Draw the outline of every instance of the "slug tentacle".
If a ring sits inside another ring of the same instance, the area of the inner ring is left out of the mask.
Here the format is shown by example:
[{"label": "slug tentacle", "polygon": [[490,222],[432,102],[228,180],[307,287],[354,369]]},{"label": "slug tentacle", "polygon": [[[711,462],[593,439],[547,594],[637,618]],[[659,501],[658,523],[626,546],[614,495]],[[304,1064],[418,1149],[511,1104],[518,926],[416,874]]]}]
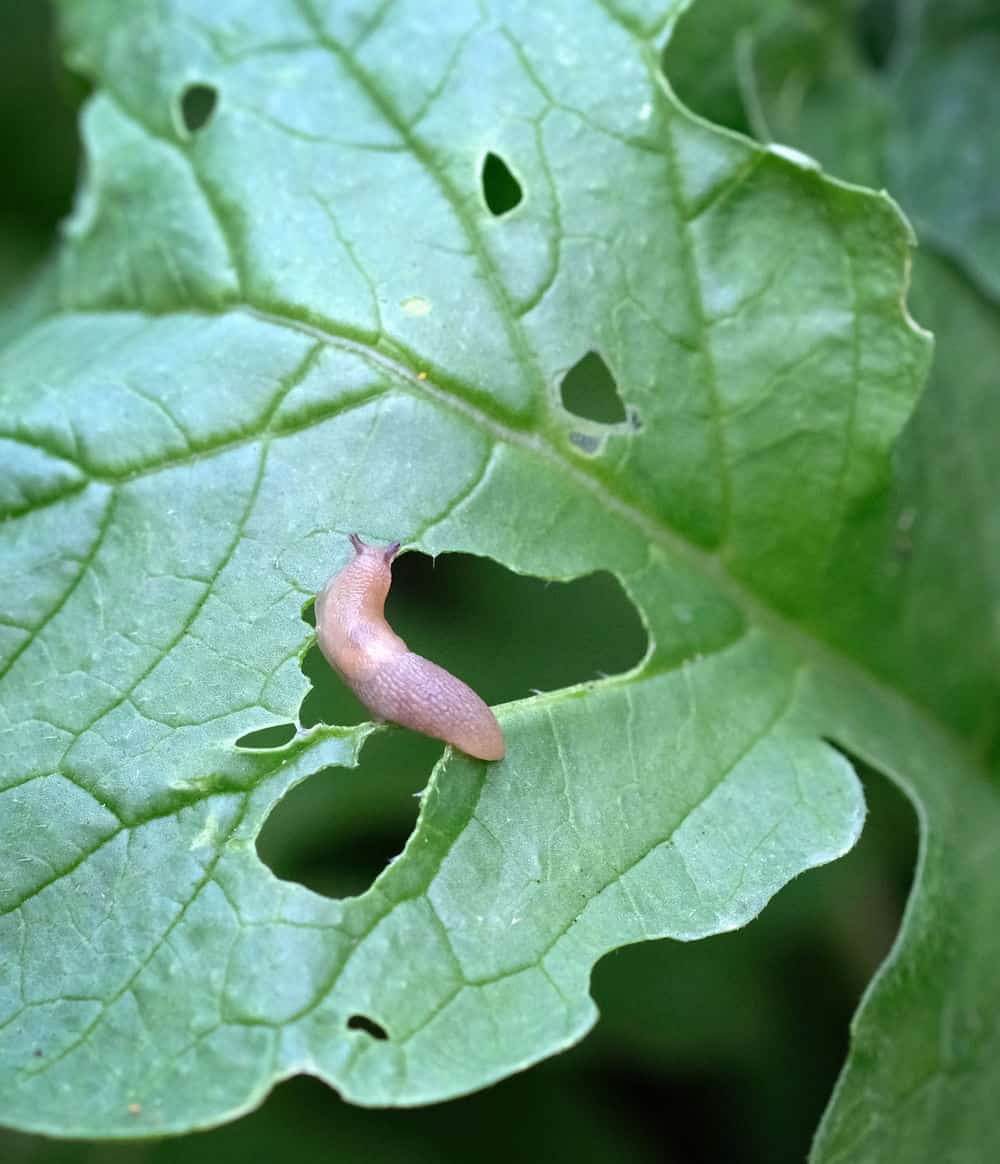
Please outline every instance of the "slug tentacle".
[{"label": "slug tentacle", "polygon": [[317,641],[324,656],[375,718],[391,721],[445,741],[476,758],[499,761],[506,754],[503,736],[493,712],[477,694],[449,672],[410,650],[384,619],[384,604],[391,582],[391,563],[399,548],[398,541],[384,548],[365,544],[355,533],[350,535],[356,557],[329,581],[316,600]]}]

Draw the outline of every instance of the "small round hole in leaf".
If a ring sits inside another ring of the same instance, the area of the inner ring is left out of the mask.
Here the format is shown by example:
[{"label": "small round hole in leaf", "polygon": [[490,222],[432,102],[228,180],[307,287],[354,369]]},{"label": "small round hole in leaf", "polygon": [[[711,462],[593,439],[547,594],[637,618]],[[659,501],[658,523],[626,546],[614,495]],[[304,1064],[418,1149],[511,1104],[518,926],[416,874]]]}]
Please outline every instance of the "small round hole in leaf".
[{"label": "small round hole in leaf", "polygon": [[569,438],[572,444],[585,454],[593,456],[597,454],[601,449],[602,441],[599,437],[586,433],[574,431],[569,434]]},{"label": "small round hole in leaf", "polygon": [[284,723],[249,732],[240,737],[236,742],[236,747],[243,749],[274,749],[282,747],[294,737],[296,730],[295,724],[289,723]]},{"label": "small round hole in leaf", "polygon": [[602,424],[618,424],[626,419],[626,411],[613,375],[602,357],[596,351],[589,351],[566,373],[561,385],[561,395],[564,408],[575,415]]},{"label": "small round hole in leaf", "polygon": [[373,1038],[379,1040],[386,1040],[389,1036],[384,1027],[369,1017],[361,1014],[354,1014],[347,1021],[348,1029],[363,1031]]},{"label": "small round hole in leaf", "polygon": [[180,108],[184,125],[189,133],[195,133],[204,127],[212,116],[217,105],[218,93],[214,87],[203,83],[197,83],[188,86],[181,95]]},{"label": "small round hole in leaf", "polygon": [[487,154],[482,169],[482,183],[484,198],[488,208],[493,215],[499,217],[514,209],[524,199],[521,186],[503,159],[491,152]]}]

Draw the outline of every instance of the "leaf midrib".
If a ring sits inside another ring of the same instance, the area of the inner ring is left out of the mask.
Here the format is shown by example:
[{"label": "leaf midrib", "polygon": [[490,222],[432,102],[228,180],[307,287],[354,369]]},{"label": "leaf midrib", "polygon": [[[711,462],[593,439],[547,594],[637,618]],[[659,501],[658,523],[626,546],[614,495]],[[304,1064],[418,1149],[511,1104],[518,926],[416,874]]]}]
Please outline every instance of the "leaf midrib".
[{"label": "leaf midrib", "polygon": [[[515,447],[544,461],[592,496],[606,512],[636,528],[643,537],[696,570],[750,620],[789,645],[800,658],[866,687],[872,698],[895,702],[926,729],[945,736],[983,780],[990,777],[984,760],[934,709],[888,683],[865,663],[802,627],[770,603],[760,598],[732,572],[721,553],[700,547],[657,516],[644,512],[611,490],[604,481],[568,459],[547,436],[533,430],[518,429],[481,410],[476,404],[420,374],[383,352],[314,323],[244,304],[215,310],[179,308],[176,312],[149,313],[127,309],[120,314],[144,315],[152,319],[171,314],[214,317],[232,313],[244,314],[269,326],[293,330],[325,346],[351,353],[390,376],[396,387],[447,409],[496,441]],[[313,428],[384,393],[373,390],[325,411],[311,413],[302,423],[259,430],[217,444],[194,449],[191,454],[148,464],[125,475],[96,474],[61,452],[38,446],[73,464],[94,483],[121,484],[265,439],[275,440]],[[264,411],[268,423],[281,401],[296,385],[297,379],[283,385],[277,402]],[[59,312],[35,321],[32,329],[64,315],[110,314],[106,312]],[[63,492],[34,509],[57,503],[69,494]]]},{"label": "leaf midrib", "polygon": [[[540,457],[592,495],[605,511],[627,521],[647,539],[693,567],[749,619],[784,640],[801,657],[822,668],[837,671],[868,688],[873,697],[896,701],[928,729],[945,735],[979,774],[988,779],[986,760],[929,706],[886,682],[868,664],[801,627],[768,602],[761,599],[730,570],[720,552],[702,548],[668,524],[625,501],[602,481],[567,459],[549,438],[535,431],[517,429],[486,413],[465,397],[417,375],[389,354],[310,322],[246,304],[230,302],[216,310],[196,309],[149,313],[123,307],[122,313],[155,316],[171,314],[214,315],[238,311],[271,325],[296,330],[326,345],[350,352],[390,373],[397,384],[452,410],[489,435]],[[437,183],[481,261],[492,294],[501,310],[513,346],[540,375],[537,363],[516,320],[513,305],[455,191],[431,163],[427,148],[352,55],[357,46],[346,48],[327,34],[309,0],[293,0],[294,6],[314,36],[317,46],[335,56]],[[58,453],[94,481],[123,482],[265,438],[274,439],[306,430],[363,403],[380,393],[358,395],[328,411],[311,413],[300,425],[269,427],[281,401],[296,384],[293,379],[265,412],[265,428],[216,445],[193,449],[191,457],[175,457],[118,477],[101,477]],[[239,252],[225,228],[225,219],[184,145],[156,131],[124,104],[105,78],[103,90],[143,130],[178,152],[187,162],[202,195],[222,233],[241,286],[246,286],[239,262]],[[597,0],[597,7],[635,41],[653,85],[674,107],[678,104],[660,72],[649,37],[604,0]],[[41,504],[52,504],[80,490],[74,486]]]},{"label": "leaf midrib", "polygon": [[[570,461],[547,437],[538,431],[517,429],[487,414],[468,399],[449,391],[390,357],[359,342],[338,336],[318,325],[247,306],[236,309],[269,324],[294,329],[328,345],[346,350],[380,367],[415,396],[427,398],[456,413],[493,438],[534,454],[592,495],[606,511],[628,522],[649,540],[699,571],[749,619],[784,640],[806,661],[840,673],[870,688],[874,697],[893,701],[918,718],[927,729],[943,735],[985,779],[988,774],[984,761],[951,726],[939,718],[935,710],[883,680],[867,664],[798,625],[777,608],[759,597],[731,571],[721,553],[700,547],[661,518],[642,511],[608,488],[604,481]],[[310,417],[300,428],[304,430],[344,411],[340,407],[323,416]],[[277,437],[300,430],[290,427],[273,434]]]}]

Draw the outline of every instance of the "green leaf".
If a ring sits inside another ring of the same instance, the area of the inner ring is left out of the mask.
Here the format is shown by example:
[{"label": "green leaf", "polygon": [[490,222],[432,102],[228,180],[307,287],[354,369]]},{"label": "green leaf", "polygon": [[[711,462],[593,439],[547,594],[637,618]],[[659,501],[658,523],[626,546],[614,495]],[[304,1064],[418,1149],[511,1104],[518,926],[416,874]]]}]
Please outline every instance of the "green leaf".
[{"label": "green leaf", "polygon": [[[807,150],[833,171],[854,181],[886,186],[906,209],[923,241],[962,266],[977,285],[994,298],[1000,293],[1000,232],[995,207],[996,176],[1000,168],[1000,149],[995,136],[981,131],[1000,116],[1000,94],[994,80],[1000,61],[1000,12],[990,0],[957,0],[946,5],[910,0],[738,0],[700,0],[678,28],[667,49],[667,70],[680,95],[696,110],[727,125]],[[866,46],[858,32],[866,13],[881,43]]]},{"label": "green leaf", "polygon": [[[851,1054],[814,1146],[815,1161],[982,1160],[1000,1151],[991,1100],[1000,1084],[997,1051],[1000,1035],[990,1016],[1000,914],[992,876],[1000,819],[996,793],[1000,632],[996,618],[1000,552],[996,507],[995,435],[1000,421],[995,369],[1000,358],[1000,309],[989,293],[992,244],[984,187],[994,188],[999,168],[968,109],[982,109],[983,61],[996,54],[996,13],[989,4],[913,5],[884,75],[867,70],[842,6],[823,4],[829,35],[811,54],[785,56],[810,65],[781,66],[774,29],[763,21],[729,31],[734,49],[740,37],[754,41],[759,72],[753,90],[758,111],[790,141],[850,175],[882,174],[913,208],[929,253],[918,254],[913,300],[919,318],[933,325],[939,344],[930,387],[899,444],[895,489],[848,532],[830,579],[822,624],[837,641],[861,651],[886,678],[944,717],[963,740],[967,757],[937,753],[923,733],[894,758],[877,742],[892,720],[847,728],[839,738],[898,781],[918,809],[923,841],[916,886],[896,949],[872,987],[854,1023]],[[709,0],[693,12],[684,36],[697,42],[709,30],[723,57],[725,7]],[[866,592],[856,586],[858,562],[872,562]],[[844,138],[845,111],[867,134]],[[793,110],[780,96],[793,87],[800,98]],[[697,103],[699,90],[686,84],[681,93]]]},{"label": "green leaf", "polygon": [[[655,937],[698,938],[746,924],[793,875],[847,851],[862,825],[861,788],[837,744],[865,757],[930,804],[921,879],[896,966],[929,966],[943,1008],[945,979],[965,950],[987,951],[988,895],[963,892],[998,812],[975,752],[947,729],[996,696],[992,687],[952,700],[947,675],[928,660],[918,692],[903,688],[885,639],[910,661],[926,641],[894,617],[874,644],[868,636],[895,592],[866,607],[889,480],[889,448],[913,408],[929,347],[902,307],[911,236],[890,199],[829,180],[809,163],[713,129],[681,109],[658,75],[658,49],[681,6],[448,5],[431,22],[402,7],[266,5],[121,5],[80,0],[63,4],[67,60],[96,85],[82,116],[88,171],[53,271],[0,332],[5,476],[0,551],[8,580],[0,625],[0,826],[8,859],[0,887],[0,1118],[18,1127],[86,1136],[152,1135],[212,1124],[252,1107],[280,1077],[314,1073],[360,1104],[418,1104],[478,1088],[577,1041],[597,1018],[587,987],[593,963],[614,946]],[[448,753],[433,773],[407,850],[361,897],[332,901],[272,877],[253,847],[266,816],[292,785],[321,770],[348,782],[370,728],[310,728],[279,749],[236,748],[244,733],[296,720],[305,692],[303,606],[347,556],[350,529],[433,554],[462,549],[548,579],[612,570],[642,612],[650,649],[634,671],[501,707],[509,757],[490,767]],[[569,415],[560,404],[561,377],[593,350],[613,374],[627,419],[607,425]],[[488,153],[505,163],[525,197],[501,216],[490,212],[480,180]],[[971,963],[954,1021],[964,1021],[985,996],[984,960]],[[184,119],[192,86],[217,94],[204,125]],[[935,1016],[904,1011],[919,1050]]]}]

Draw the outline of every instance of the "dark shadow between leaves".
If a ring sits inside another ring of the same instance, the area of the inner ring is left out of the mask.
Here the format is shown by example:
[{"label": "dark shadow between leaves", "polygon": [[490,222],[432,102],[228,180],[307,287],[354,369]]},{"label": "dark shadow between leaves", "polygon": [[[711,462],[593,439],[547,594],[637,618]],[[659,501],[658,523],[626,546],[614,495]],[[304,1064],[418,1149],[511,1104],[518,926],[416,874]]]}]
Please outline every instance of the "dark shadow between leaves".
[{"label": "dark shadow between leaves", "polygon": [[855,40],[864,60],[878,72],[890,67],[899,36],[900,14],[898,0],[862,0],[853,13]]},{"label": "dark shadow between leaves", "polygon": [[637,1126],[653,1132],[667,1119],[684,1158],[697,1164],[726,1159],[776,1164],[802,1161],[847,1053],[850,1021],[863,993],[895,941],[911,886],[917,855],[916,814],[894,782],[849,758],[863,780],[869,812],[859,843],[845,857],[801,875],[784,888],[752,923],[737,931],[694,942],[647,941],[612,952],[596,966],[591,987],[602,1017],[594,1033],[567,1057],[601,1072],[602,1080]]},{"label": "dark shadow between leaves", "polygon": [[0,117],[0,154],[8,159],[0,188],[0,237],[4,243],[0,271],[0,301],[24,285],[36,267],[55,246],[59,224],[71,210],[83,153],[77,121],[78,111],[93,87],[87,79],[60,68],[54,5],[45,4],[0,4],[0,107],[7,115]]},{"label": "dark shadow between leaves", "polygon": [[[396,560],[386,614],[391,625],[412,648],[459,676],[492,705],[527,697],[537,690],[553,690],[635,667],[647,651],[647,635],[634,607],[613,575],[602,572],[564,584],[513,574],[489,558],[445,554],[434,560],[420,553],[406,553]],[[277,876],[335,898],[361,894],[404,847],[416,819],[421,792],[444,744],[396,727],[372,735],[363,748],[358,769],[333,769],[318,773],[289,791],[271,812],[257,839],[258,854]],[[312,684],[299,712],[303,728],[319,723],[345,725],[367,722],[371,717],[328,665],[314,644],[304,656],[302,669]],[[289,725],[247,733],[239,746],[262,748],[269,732],[276,748],[287,742]],[[302,616],[312,625],[314,618],[310,604]]]}]

